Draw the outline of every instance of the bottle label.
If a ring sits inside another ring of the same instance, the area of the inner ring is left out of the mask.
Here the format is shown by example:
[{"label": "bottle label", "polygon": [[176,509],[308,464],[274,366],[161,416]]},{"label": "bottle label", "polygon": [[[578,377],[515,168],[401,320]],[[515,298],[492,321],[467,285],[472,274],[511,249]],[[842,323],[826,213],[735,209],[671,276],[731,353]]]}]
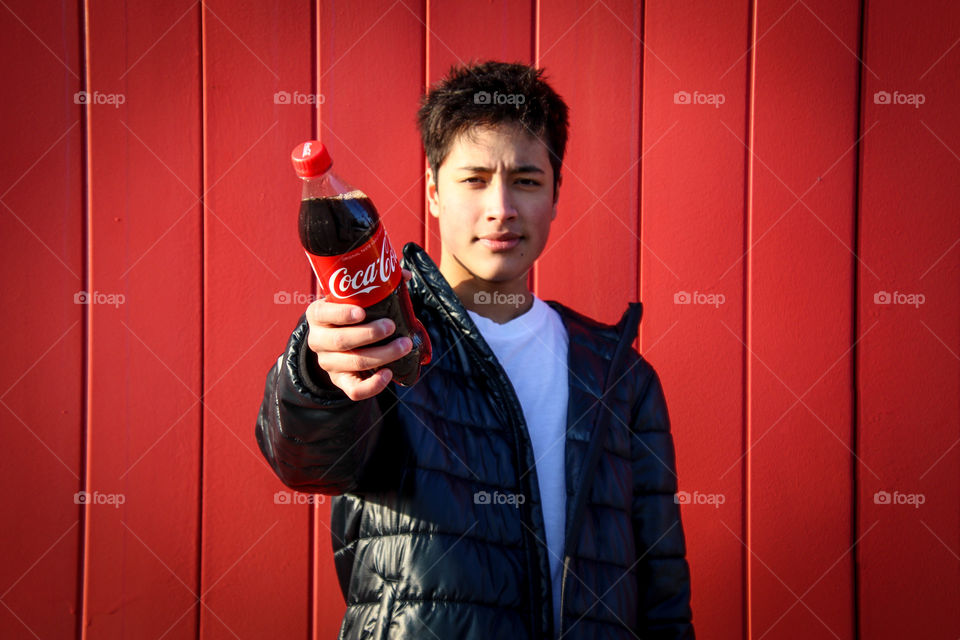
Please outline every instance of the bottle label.
[{"label": "bottle label", "polygon": [[397,288],[402,279],[400,264],[381,223],[372,237],[359,247],[339,256],[319,256],[305,252],[318,279],[322,293],[332,302],[355,304],[364,307],[369,307],[384,299]]}]

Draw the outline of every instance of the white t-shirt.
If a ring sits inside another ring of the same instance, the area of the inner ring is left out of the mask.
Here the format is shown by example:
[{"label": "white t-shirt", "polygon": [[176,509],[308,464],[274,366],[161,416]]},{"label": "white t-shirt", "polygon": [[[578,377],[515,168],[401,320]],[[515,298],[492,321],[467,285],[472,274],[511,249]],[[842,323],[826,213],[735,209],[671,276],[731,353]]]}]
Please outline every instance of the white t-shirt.
[{"label": "white t-shirt", "polygon": [[568,396],[568,336],[559,314],[539,298],[535,297],[531,309],[506,323],[500,324],[468,310],[469,314],[504,369],[519,399],[533,448],[544,519],[553,590],[554,619],[558,627],[566,507],[565,443]]}]

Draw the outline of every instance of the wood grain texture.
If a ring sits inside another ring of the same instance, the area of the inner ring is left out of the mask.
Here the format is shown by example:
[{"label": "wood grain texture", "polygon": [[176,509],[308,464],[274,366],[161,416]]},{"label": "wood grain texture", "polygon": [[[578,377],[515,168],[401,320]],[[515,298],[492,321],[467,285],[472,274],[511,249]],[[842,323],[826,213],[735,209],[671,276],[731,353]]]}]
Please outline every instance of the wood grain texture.
[{"label": "wood grain texture", "polygon": [[202,584],[205,606],[200,610],[202,638],[265,637],[308,637],[310,632],[311,507],[295,503],[261,456],[254,437],[254,422],[263,394],[265,376],[310,300],[309,270],[295,230],[301,188],[290,164],[290,151],[310,136],[314,105],[292,97],[312,93],[310,6],[256,2],[207,2],[203,13],[204,93],[204,358]]},{"label": "wood grain texture", "polygon": [[859,515],[860,615],[862,637],[960,638],[960,619],[956,605],[960,598],[960,463],[960,229],[956,203],[960,200],[960,124],[956,116],[960,54],[956,6],[929,1],[912,6],[872,1],[868,3],[864,74],[859,222],[861,261],[858,265],[859,335],[873,327],[860,344],[858,364],[860,457]]},{"label": "wood grain texture", "polygon": [[199,397],[201,372],[200,208],[196,198],[200,185],[199,15],[187,1],[124,11],[122,3],[97,3],[87,8],[87,91],[108,96],[106,104],[91,98],[87,107],[89,179],[88,263],[90,292],[117,297],[117,304],[99,303],[89,306],[88,430],[85,484],[87,491],[123,497],[122,507],[91,503],[86,508],[83,635],[92,638],[149,635],[172,627],[170,636],[187,637],[196,634],[195,592],[198,586],[197,562],[200,436]]},{"label": "wood grain texture", "polygon": [[745,567],[744,478],[744,412],[743,408],[746,245],[746,168],[749,108],[749,59],[743,54],[749,40],[749,8],[742,2],[701,3],[647,2],[644,28],[642,117],[640,295],[645,307],[641,330],[641,352],[657,369],[665,389],[676,443],[679,487],[689,499],[681,507],[692,574],[692,604],[697,632],[703,637],[743,637],[746,588],[742,575]]},{"label": "wood grain texture", "polygon": [[853,637],[853,466],[853,326],[855,257],[853,253],[855,224],[859,2],[758,3],[755,18],[753,112],[751,141],[747,348],[748,453],[747,457],[749,634],[768,638]]},{"label": "wood grain texture", "polygon": [[3,151],[0,155],[0,266],[4,303],[0,308],[3,356],[0,362],[0,415],[5,451],[0,473],[3,559],[0,574],[0,638],[71,637],[78,626],[77,617],[83,506],[75,504],[75,494],[82,489],[84,328],[86,307],[75,303],[75,295],[85,289],[83,180],[81,107],[73,98],[81,90],[80,21],[76,3],[65,5],[49,2],[9,2],[0,9],[0,46],[5,90],[0,105]]}]

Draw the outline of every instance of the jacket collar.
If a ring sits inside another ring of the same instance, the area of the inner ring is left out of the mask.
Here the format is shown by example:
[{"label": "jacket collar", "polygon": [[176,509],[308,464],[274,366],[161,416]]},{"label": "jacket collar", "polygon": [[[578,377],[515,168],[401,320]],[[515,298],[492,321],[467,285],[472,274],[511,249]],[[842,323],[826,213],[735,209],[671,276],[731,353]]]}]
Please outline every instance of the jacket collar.
[{"label": "jacket collar", "polygon": [[[632,301],[616,325],[606,325],[591,319],[556,301],[545,301],[559,313],[567,331],[570,343],[568,361],[572,367],[601,355],[606,366],[619,345],[625,342],[632,343],[637,335],[642,313],[642,303]],[[411,270],[413,278],[409,284],[413,292],[422,297],[427,304],[436,309],[480,344],[480,352],[485,359],[495,360],[494,354],[480,337],[479,331],[463,305],[430,256],[417,243],[409,242],[403,247],[403,266]],[[601,395],[604,375],[590,376],[596,384],[589,384],[588,391],[597,398]],[[607,373],[605,365],[603,373]]]}]

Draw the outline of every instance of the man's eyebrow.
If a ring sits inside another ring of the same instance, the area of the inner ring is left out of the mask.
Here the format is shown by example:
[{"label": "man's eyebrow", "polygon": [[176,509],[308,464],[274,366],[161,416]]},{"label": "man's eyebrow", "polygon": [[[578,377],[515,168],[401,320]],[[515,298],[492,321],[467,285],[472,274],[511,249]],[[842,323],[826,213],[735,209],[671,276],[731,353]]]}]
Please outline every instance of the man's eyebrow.
[{"label": "man's eyebrow", "polygon": [[[508,173],[545,173],[543,170],[535,165],[520,165],[522,166],[508,168]],[[484,173],[493,173],[493,170],[488,167],[478,166],[464,166],[457,169],[459,170]]]}]

